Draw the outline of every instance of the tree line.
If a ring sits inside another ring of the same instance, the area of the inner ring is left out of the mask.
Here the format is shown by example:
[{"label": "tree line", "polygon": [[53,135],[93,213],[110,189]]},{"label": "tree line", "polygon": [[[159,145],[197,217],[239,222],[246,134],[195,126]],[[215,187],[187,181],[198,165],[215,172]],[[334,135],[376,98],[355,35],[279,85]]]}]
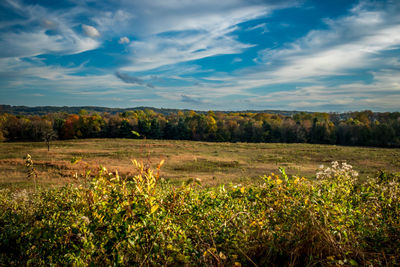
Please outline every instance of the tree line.
[{"label": "tree line", "polygon": [[308,113],[302,112],[290,115],[273,114],[258,112],[214,112],[200,113],[193,111],[179,111],[167,114],[163,114],[150,109],[144,110],[130,110],[115,114],[89,112],[82,109],[78,114],[60,113],[51,113],[44,115],[14,115],[7,113],[0,114],[0,141],[48,141],[52,139],[99,138],[138,138],[184,140],[210,141],[219,142],[274,142],[328,144],[360,146],[395,147],[400,147],[400,112],[376,113],[369,111],[342,113]]}]

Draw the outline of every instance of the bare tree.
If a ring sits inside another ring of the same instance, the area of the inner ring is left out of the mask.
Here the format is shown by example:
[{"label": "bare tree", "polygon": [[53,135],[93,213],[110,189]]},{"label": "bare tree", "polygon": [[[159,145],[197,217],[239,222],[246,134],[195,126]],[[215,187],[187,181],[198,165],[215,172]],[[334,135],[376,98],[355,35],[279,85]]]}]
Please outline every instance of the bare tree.
[{"label": "bare tree", "polygon": [[49,152],[50,149],[50,143],[51,141],[56,139],[57,137],[57,133],[52,129],[46,129],[43,133],[43,140],[46,142],[47,146]]}]

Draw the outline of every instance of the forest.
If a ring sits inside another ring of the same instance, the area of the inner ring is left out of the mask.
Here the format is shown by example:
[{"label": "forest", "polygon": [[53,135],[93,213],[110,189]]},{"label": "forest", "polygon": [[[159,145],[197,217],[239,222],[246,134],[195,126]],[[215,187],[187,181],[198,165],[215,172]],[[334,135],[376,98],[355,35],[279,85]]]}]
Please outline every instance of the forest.
[{"label": "forest", "polygon": [[71,114],[63,112],[51,113],[44,115],[14,115],[6,113],[0,114],[0,141],[38,141],[59,139],[59,140],[87,138],[137,138],[179,140],[190,140],[220,142],[273,142],[296,143],[329,144],[357,146],[400,147],[400,112],[375,113],[371,111],[367,111],[344,113],[309,113],[301,112],[291,115],[248,112],[233,112],[229,113],[208,111],[207,113],[200,113],[193,111],[179,111],[166,114],[158,113],[151,109],[139,110],[131,110],[116,114],[89,112],[83,109],[77,114]]}]

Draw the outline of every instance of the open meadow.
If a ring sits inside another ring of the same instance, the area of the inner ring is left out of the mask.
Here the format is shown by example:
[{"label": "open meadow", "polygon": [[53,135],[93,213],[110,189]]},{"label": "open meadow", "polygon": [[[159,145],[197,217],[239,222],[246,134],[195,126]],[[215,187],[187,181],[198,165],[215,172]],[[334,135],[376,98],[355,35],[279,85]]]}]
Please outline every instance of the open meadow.
[{"label": "open meadow", "polygon": [[[220,143],[162,140],[115,139],[85,139],[81,140],[53,141],[48,152],[45,142],[20,142],[0,143],[0,187],[24,188],[28,186],[23,158],[29,153],[32,157],[34,166],[38,173],[38,183],[44,185],[61,185],[73,181],[72,177],[76,173],[81,174],[85,168],[94,171],[101,165],[106,167],[111,171],[117,170],[123,176],[130,176],[134,170],[130,159],[136,159],[154,167],[162,160],[166,161],[161,170],[161,177],[176,184],[191,178],[200,178],[203,185],[212,186],[224,183],[238,183],[247,184],[260,182],[259,177],[272,172],[277,173],[280,166],[284,168],[289,175],[297,175],[313,178],[320,165],[329,166],[332,161],[346,162],[359,172],[361,179],[374,176],[380,170],[385,170],[389,172],[398,172],[400,168],[400,149],[393,149],[362,147],[349,147],[326,145],[300,144],[266,143]],[[70,163],[73,158],[82,160],[75,164]]]}]

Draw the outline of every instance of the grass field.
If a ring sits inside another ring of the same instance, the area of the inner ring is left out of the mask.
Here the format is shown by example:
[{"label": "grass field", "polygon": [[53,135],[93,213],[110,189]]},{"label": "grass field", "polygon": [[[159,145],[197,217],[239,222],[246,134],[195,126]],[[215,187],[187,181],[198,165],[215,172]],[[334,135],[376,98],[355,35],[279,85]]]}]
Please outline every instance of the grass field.
[{"label": "grass field", "polygon": [[[133,170],[130,159],[137,159],[154,166],[164,158],[165,163],[162,169],[162,177],[174,183],[179,183],[190,178],[200,178],[203,184],[210,186],[229,182],[246,184],[262,181],[257,177],[277,171],[280,166],[285,168],[288,174],[312,177],[320,165],[330,165],[331,160],[345,161],[353,166],[360,174],[361,179],[374,175],[378,170],[383,169],[391,172],[400,171],[400,149],[392,149],[357,147],[345,147],[325,145],[268,143],[270,144],[243,143],[216,143],[185,141],[114,139],[87,139],[83,140],[54,141],[48,153],[45,143],[20,142],[16,143],[0,143],[0,187],[11,187],[22,188],[28,186],[25,170],[23,157],[28,153],[32,156],[39,179],[39,183],[43,185],[58,185],[73,181],[72,177],[76,172],[81,173],[84,168],[95,170],[100,165],[107,167],[111,171],[117,170],[121,175],[129,175]],[[70,163],[73,157],[82,157],[82,161],[76,164]]]}]

